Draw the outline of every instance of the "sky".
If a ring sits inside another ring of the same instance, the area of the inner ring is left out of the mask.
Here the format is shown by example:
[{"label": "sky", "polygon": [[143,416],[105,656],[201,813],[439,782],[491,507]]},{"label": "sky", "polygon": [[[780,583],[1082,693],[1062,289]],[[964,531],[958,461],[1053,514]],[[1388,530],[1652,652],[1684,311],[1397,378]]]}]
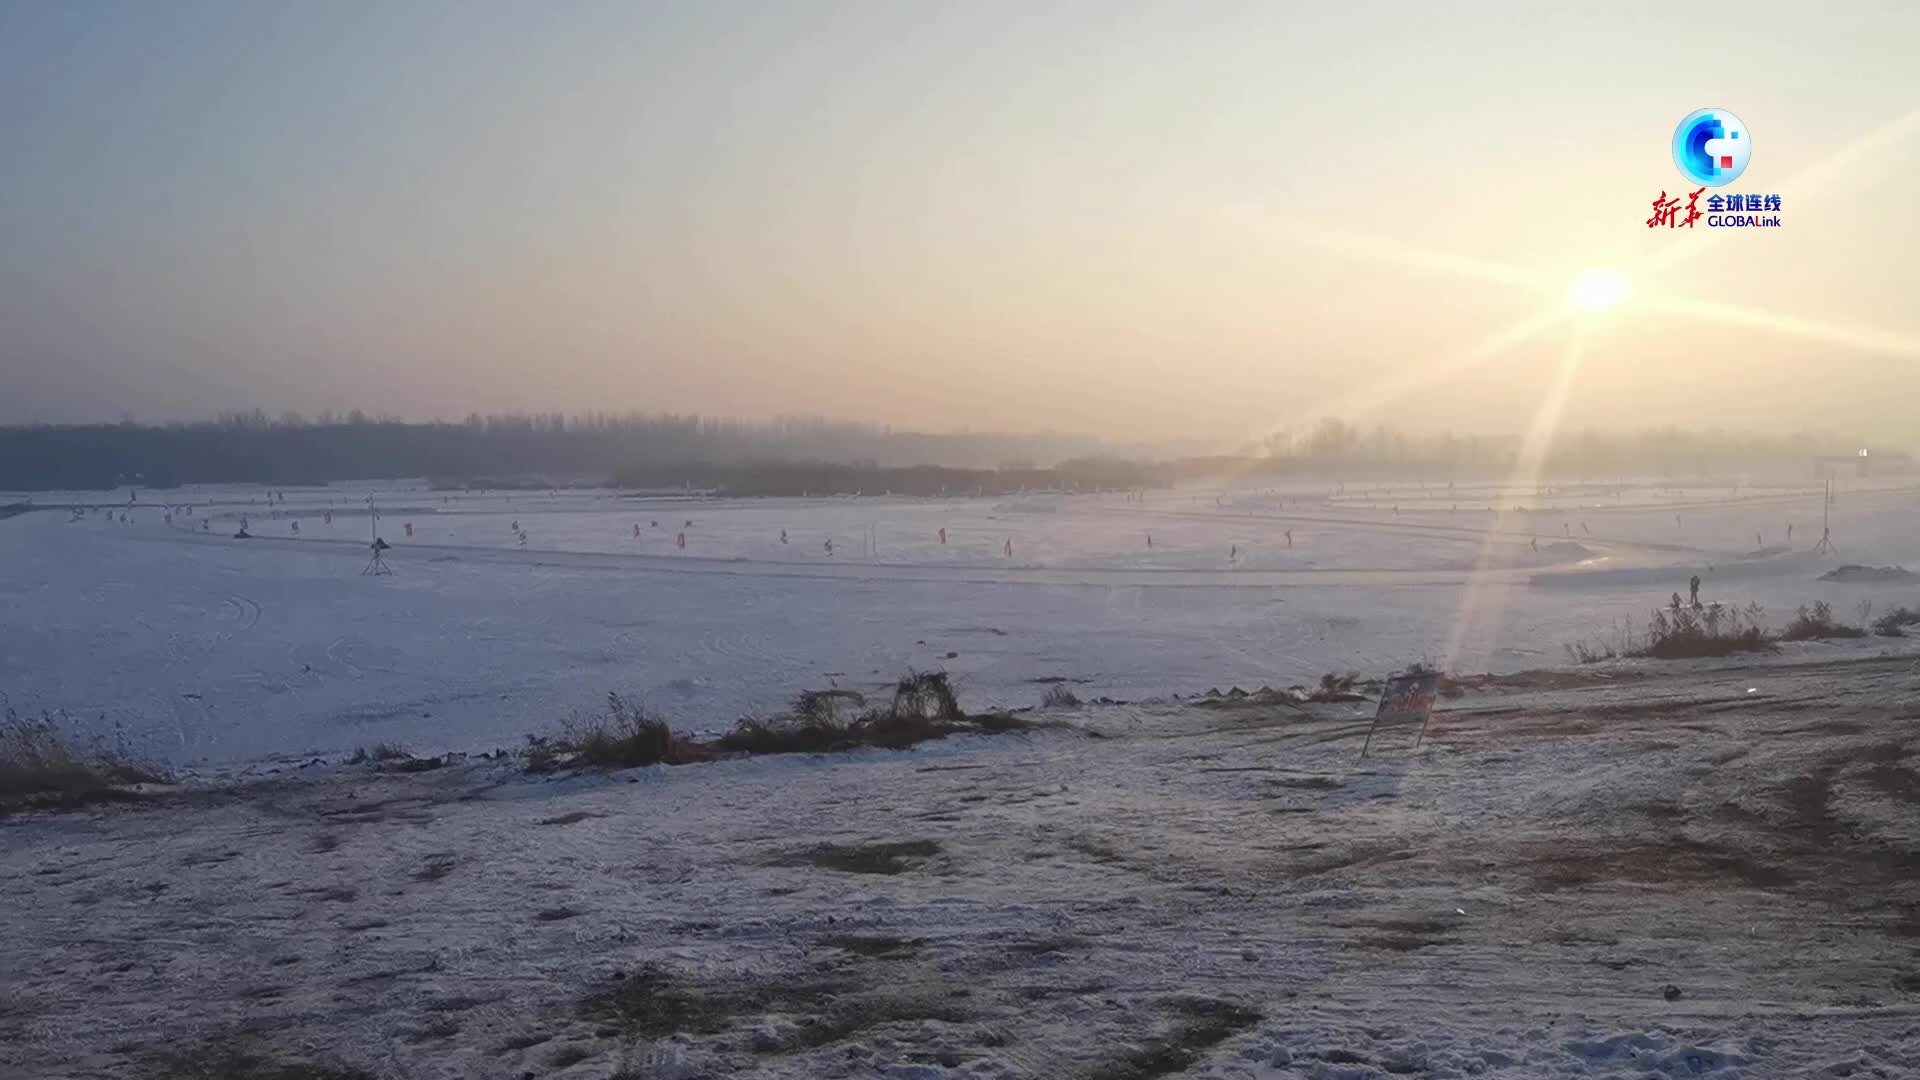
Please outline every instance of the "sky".
[{"label": "sky", "polygon": [[[0,0],[0,422],[199,418],[232,408],[460,417],[471,411],[677,411],[732,416],[823,415],[925,430],[1060,430],[1134,439],[1259,437],[1332,415],[1419,431],[1524,432],[1552,399],[1560,425],[1844,430],[1911,444],[1920,387],[1920,4],[1847,0],[1832,4],[1234,3],[487,2]],[[1732,109],[1751,132],[1752,164],[1726,191],[1783,195],[1779,229],[1648,229],[1653,199],[1691,190],[1669,154],[1674,125],[1703,105]],[[1565,316],[1567,282],[1592,268],[1626,272],[1632,296],[1611,311]]]}]

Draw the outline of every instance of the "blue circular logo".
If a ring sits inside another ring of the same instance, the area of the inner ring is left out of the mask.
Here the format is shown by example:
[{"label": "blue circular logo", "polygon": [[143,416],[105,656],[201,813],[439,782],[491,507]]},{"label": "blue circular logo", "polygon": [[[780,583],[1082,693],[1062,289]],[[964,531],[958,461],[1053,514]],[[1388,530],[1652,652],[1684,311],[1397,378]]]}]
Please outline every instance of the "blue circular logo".
[{"label": "blue circular logo", "polygon": [[1723,109],[1698,109],[1685,117],[1675,130],[1672,143],[1673,158],[1680,171],[1693,182],[1708,187],[1722,186],[1736,180],[1748,165],[1751,153],[1751,140],[1744,124],[1733,114]]}]

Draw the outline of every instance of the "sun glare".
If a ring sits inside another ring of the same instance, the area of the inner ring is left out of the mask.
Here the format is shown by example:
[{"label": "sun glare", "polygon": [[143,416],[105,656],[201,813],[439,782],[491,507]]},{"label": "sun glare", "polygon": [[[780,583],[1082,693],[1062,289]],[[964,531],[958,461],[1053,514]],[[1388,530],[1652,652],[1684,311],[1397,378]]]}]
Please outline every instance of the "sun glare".
[{"label": "sun glare", "polygon": [[1626,275],[1616,271],[1594,269],[1581,272],[1569,285],[1568,298],[1572,307],[1582,312],[1597,313],[1613,309],[1625,301],[1630,294],[1630,283]]}]

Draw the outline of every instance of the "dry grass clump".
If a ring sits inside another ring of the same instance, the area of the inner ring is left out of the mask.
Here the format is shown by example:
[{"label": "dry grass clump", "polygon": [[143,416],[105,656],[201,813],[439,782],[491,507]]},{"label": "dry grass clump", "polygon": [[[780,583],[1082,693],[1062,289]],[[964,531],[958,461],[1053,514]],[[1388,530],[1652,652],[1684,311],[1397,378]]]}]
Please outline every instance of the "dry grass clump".
[{"label": "dry grass clump", "polygon": [[531,737],[524,754],[529,771],[547,771],[565,766],[623,769],[658,764],[683,764],[706,759],[708,755],[699,742],[675,735],[666,719],[628,701],[616,692],[608,692],[606,712],[589,718],[573,717],[557,736]]},{"label": "dry grass clump", "polygon": [[1877,635],[1887,637],[1902,637],[1906,627],[1920,625],[1920,610],[1903,607],[1896,607],[1872,622],[1873,630]]},{"label": "dry grass clump", "polygon": [[1028,729],[1032,724],[1008,713],[966,714],[961,707],[946,672],[911,672],[899,680],[886,704],[869,708],[866,696],[848,689],[810,690],[797,695],[785,713],[741,718],[732,731],[708,741],[674,735],[667,721],[610,693],[608,713],[588,721],[574,720],[555,736],[530,736],[524,754],[528,770],[543,771],[572,766],[624,768],[655,764],[689,764],[727,755],[840,752],[862,747],[901,748],[958,733],[990,733]]},{"label": "dry grass clump", "polygon": [[1865,638],[1869,632],[1864,628],[1835,622],[1830,604],[1825,601],[1818,601],[1810,609],[1804,605],[1799,607],[1795,617],[1781,634],[1781,639],[1788,641],[1821,640],[1836,638]]},{"label": "dry grass clump", "polygon": [[1318,685],[1305,695],[1305,700],[1318,703],[1338,703],[1368,700],[1356,688],[1360,682],[1360,675],[1356,672],[1337,673],[1329,671],[1321,676]]},{"label": "dry grass clump", "polygon": [[947,672],[911,672],[899,679],[887,704],[859,711],[866,702],[865,696],[846,690],[810,691],[799,695],[787,713],[773,718],[751,717],[740,720],[734,731],[714,742],[718,750],[745,753],[833,752],[862,747],[903,748],[956,733],[1016,730],[1029,725],[1005,713],[970,716],[961,708]]},{"label": "dry grass clump", "polygon": [[1042,706],[1049,709],[1078,707],[1081,703],[1077,696],[1064,684],[1057,683],[1049,686],[1043,694]]},{"label": "dry grass clump", "polygon": [[21,809],[71,807],[106,801],[139,798],[138,785],[165,783],[169,778],[157,768],[136,762],[124,753],[99,748],[83,750],[62,732],[51,715],[26,719],[10,708],[0,720],[0,813]]},{"label": "dry grass clump", "polygon": [[1637,634],[1624,623],[1614,628],[1612,639],[1569,644],[1566,648],[1569,658],[1580,664],[1620,658],[1648,658],[1665,660],[1726,657],[1742,653],[1775,651],[1778,638],[1768,633],[1761,621],[1762,609],[1755,603],[1743,609],[1714,605],[1702,607],[1677,604],[1653,612],[1641,633]]}]

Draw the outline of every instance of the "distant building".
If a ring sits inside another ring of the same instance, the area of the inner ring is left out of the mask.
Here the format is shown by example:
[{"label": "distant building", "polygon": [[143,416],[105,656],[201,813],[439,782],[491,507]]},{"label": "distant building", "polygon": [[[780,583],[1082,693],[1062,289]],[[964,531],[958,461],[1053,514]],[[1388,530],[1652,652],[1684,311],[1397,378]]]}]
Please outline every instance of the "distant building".
[{"label": "distant building", "polygon": [[1817,474],[1823,477],[1848,468],[1861,477],[1877,475],[1902,475],[1915,471],[1912,454],[1901,451],[1875,450],[1869,448],[1863,448],[1852,454],[1840,455],[1819,455],[1814,460]]}]

